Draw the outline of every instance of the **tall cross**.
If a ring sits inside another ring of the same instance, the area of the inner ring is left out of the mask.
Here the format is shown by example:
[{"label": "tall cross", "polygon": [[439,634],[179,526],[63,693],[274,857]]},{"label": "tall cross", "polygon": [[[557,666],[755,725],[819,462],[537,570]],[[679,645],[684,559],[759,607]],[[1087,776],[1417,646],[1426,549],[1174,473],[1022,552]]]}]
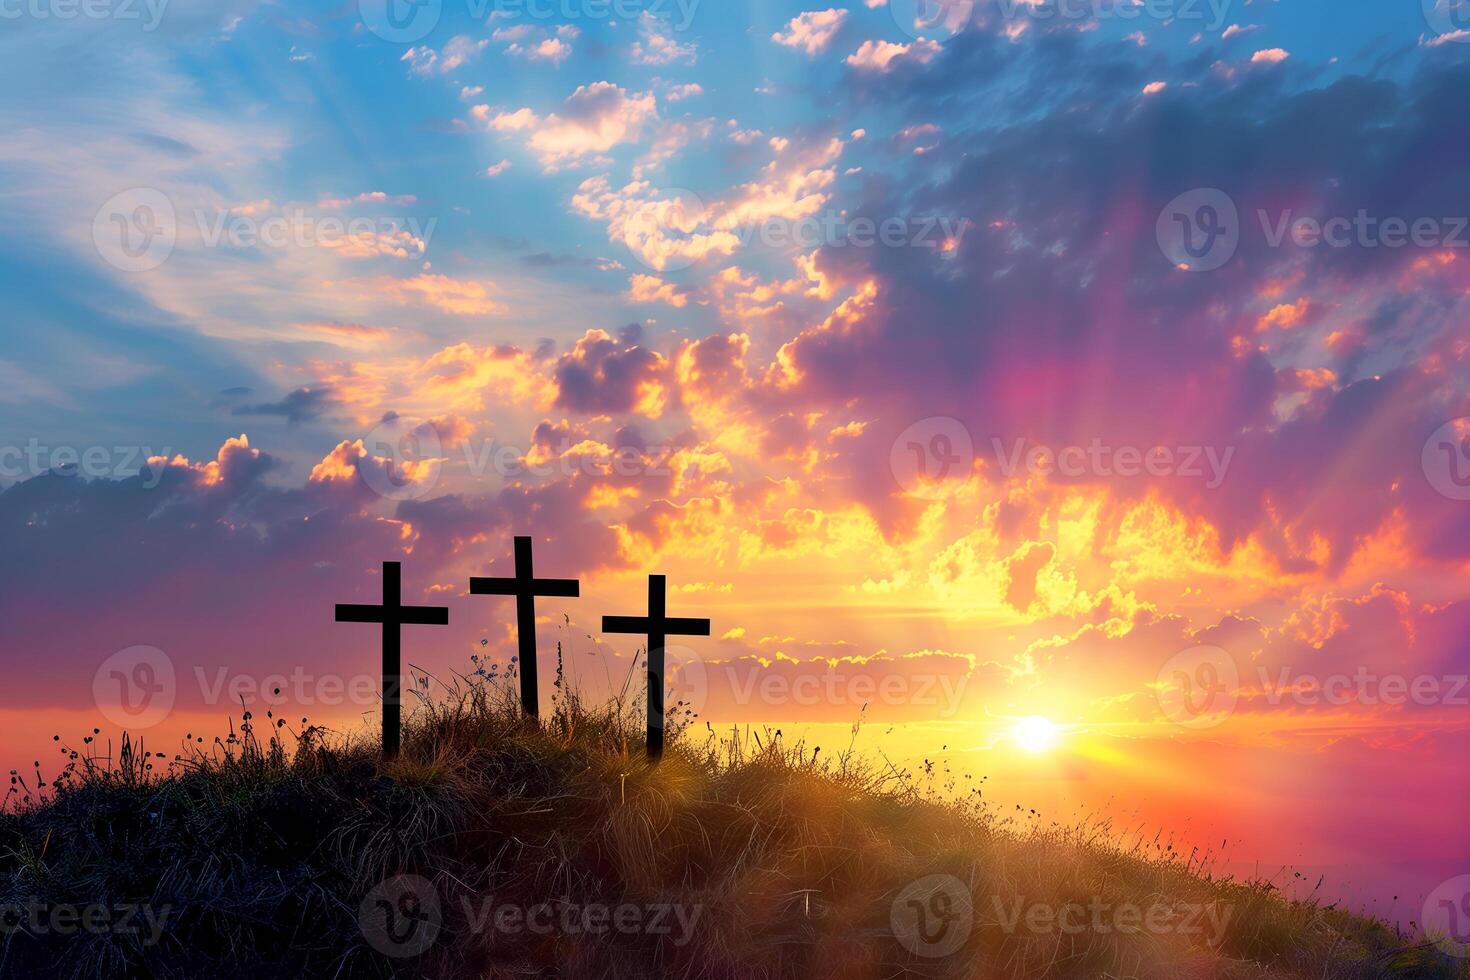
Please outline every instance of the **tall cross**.
[{"label": "tall cross", "polygon": [[670,618],[666,616],[666,578],[662,575],[649,575],[648,614],[644,616],[603,616],[603,633],[645,633],[647,637],[647,656],[648,664],[647,687],[648,716],[647,725],[647,754],[655,762],[662,756],[664,741],[665,642],[668,635],[710,636],[710,620],[701,618]]},{"label": "tall cross", "polygon": [[382,746],[385,759],[397,756],[401,742],[401,625],[448,625],[448,608],[431,606],[404,606],[401,602],[401,563],[387,560],[382,565],[383,600],[381,605],[336,604],[336,622],[377,623],[382,624],[383,716]]},{"label": "tall cross", "polygon": [[517,535],[514,539],[515,576],[511,578],[471,577],[470,592],[477,595],[514,595],[516,600],[521,696],[523,711],[531,718],[539,715],[539,700],[534,604],[536,596],[579,597],[579,582],[575,579],[535,579],[533,574],[532,537]]}]

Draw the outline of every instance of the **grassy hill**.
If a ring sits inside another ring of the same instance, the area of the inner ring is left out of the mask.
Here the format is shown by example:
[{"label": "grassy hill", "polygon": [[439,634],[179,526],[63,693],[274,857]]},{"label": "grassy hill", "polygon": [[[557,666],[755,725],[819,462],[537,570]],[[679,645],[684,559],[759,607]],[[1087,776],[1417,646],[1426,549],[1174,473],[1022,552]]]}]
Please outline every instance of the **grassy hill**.
[{"label": "grassy hill", "polygon": [[657,768],[643,761],[636,706],[587,707],[564,695],[540,727],[521,720],[505,680],[474,678],[411,713],[401,759],[382,764],[373,745],[247,715],[239,731],[166,757],[127,741],[111,760],[84,744],[62,777],[41,791],[27,774],[13,774],[10,810],[0,817],[0,976],[47,977],[801,978],[1209,978],[1445,978],[1470,976],[1464,963],[1377,923],[1317,904],[1287,901],[1269,884],[1216,879],[1163,841],[1120,850],[1103,828],[1067,828],[1005,818],[973,791],[933,785],[927,775],[871,768],[844,754],[791,743],[769,731],[742,731],[708,742],[677,736]]}]

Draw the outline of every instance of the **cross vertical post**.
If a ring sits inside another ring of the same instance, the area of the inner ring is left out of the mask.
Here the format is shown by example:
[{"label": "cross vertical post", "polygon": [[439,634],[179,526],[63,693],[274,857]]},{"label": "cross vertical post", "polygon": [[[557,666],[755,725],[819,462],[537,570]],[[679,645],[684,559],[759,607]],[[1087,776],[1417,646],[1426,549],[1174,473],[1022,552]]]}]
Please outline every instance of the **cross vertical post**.
[{"label": "cross vertical post", "polygon": [[522,708],[528,717],[534,718],[539,715],[539,697],[534,603],[536,596],[579,597],[579,581],[575,579],[534,579],[532,552],[533,539],[529,536],[515,536],[514,541],[515,576],[511,578],[471,577],[470,592],[477,595],[514,595],[516,599],[519,671]]},{"label": "cross vertical post", "polygon": [[401,626],[405,624],[416,625],[448,625],[448,608],[431,606],[403,606],[401,599],[401,562],[385,561],[382,565],[382,605],[336,604],[336,622],[379,623],[382,627],[382,687],[383,709],[382,751],[385,758],[394,758],[400,753],[401,741]]},{"label": "cross vertical post", "polygon": [[647,753],[650,760],[657,761],[663,754],[665,726],[664,690],[665,686],[665,646],[668,635],[710,636],[710,620],[702,618],[669,618],[666,614],[666,577],[662,575],[649,575],[648,612],[646,616],[604,616],[602,630],[606,633],[644,633],[647,637],[647,698],[648,706],[647,729]]}]

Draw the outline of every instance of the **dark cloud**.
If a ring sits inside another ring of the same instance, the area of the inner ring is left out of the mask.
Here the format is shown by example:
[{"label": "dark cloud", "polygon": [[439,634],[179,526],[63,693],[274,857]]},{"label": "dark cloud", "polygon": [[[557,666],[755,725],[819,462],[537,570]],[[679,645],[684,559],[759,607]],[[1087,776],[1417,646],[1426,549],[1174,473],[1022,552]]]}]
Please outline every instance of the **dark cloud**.
[{"label": "dark cloud", "polygon": [[233,414],[237,416],[274,416],[284,418],[293,425],[316,419],[326,412],[334,399],[330,388],[320,387],[304,387],[294,390],[278,401],[240,406],[234,409]]}]

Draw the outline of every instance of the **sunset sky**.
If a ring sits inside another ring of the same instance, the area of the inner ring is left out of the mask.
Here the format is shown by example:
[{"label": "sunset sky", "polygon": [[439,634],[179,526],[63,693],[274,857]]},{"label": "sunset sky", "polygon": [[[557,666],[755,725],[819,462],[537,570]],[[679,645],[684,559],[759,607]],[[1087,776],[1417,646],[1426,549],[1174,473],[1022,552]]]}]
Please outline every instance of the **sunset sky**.
[{"label": "sunset sky", "polygon": [[[627,676],[637,638],[598,635],[603,613],[642,614],[649,572],[669,576],[671,615],[710,617],[712,637],[679,639],[669,658],[702,723],[768,725],[836,753],[852,739],[878,763],[970,773],[997,804],[1175,834],[1245,871],[1328,876],[1323,894],[1416,921],[1432,888],[1470,870],[1470,385],[1469,8],[1292,0],[855,1],[831,8],[720,0],[367,0],[325,4],[99,0],[100,17],[30,0],[5,7],[0,35],[0,289],[0,619],[9,695],[0,703],[5,768],[60,762],[52,737],[131,729],[172,753],[182,733],[223,733],[246,693],[295,676],[276,713],[366,732],[376,721],[377,631],[333,622],[333,603],[378,601],[380,561],[402,560],[406,601],[449,606],[450,627],[405,629],[405,660],[442,676],[515,651],[512,601],[467,594],[470,575],[511,575],[511,536],[533,534],[538,575],[581,578],[581,598],[540,600],[543,694],[549,703],[557,640],[581,689],[599,698]],[[167,703],[125,704],[128,683],[162,692]]]}]

